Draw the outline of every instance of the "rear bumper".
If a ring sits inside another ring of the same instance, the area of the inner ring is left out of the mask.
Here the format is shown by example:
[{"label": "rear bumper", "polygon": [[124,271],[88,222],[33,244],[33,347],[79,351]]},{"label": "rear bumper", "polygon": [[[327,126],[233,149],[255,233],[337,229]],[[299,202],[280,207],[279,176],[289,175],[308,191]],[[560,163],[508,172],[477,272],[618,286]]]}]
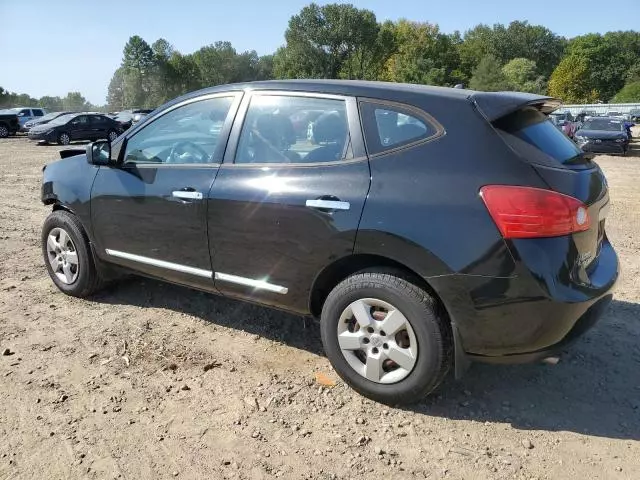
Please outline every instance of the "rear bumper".
[{"label": "rear bumper", "polygon": [[[612,297],[612,292],[619,275],[619,267],[617,255],[605,237],[599,257],[594,264],[588,268],[588,283],[568,279],[564,272],[552,268],[555,261],[562,263],[564,258],[553,258],[554,254],[550,244],[537,245],[537,251],[518,248],[523,254],[517,261],[516,275],[511,277],[493,277],[462,275],[452,275],[430,279],[431,284],[441,297],[449,314],[456,324],[464,351],[472,360],[497,363],[515,363],[531,361],[548,356],[577,338],[595,324],[605,310]],[[540,246],[548,247],[549,255],[544,247],[541,251]],[[558,242],[562,239],[544,239]]]}]

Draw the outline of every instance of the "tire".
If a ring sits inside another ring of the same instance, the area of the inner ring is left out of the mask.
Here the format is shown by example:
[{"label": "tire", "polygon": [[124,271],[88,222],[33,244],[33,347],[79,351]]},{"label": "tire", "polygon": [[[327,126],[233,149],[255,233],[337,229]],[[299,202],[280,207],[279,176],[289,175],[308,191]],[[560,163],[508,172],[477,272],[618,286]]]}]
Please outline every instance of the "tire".
[{"label": "tire", "polygon": [[[48,272],[55,285],[63,292],[71,296],[80,297],[88,297],[103,287],[103,281],[96,267],[87,236],[84,232],[83,228],[76,216],[63,210],[59,210],[51,213],[44,222],[41,235],[43,259]],[[58,248],[55,255],[64,257],[64,262],[70,266],[69,270],[65,270],[61,261],[52,261],[51,253],[56,241],[58,245],[67,248]],[[63,231],[70,241],[66,242],[62,236]],[[53,236],[55,241],[51,243],[50,236]],[[75,251],[75,270],[73,261]],[[54,270],[54,263],[59,267]],[[71,276],[67,276],[67,272],[71,272]]]},{"label": "tire", "polygon": [[65,132],[64,132],[60,134],[59,134],[57,139],[57,143],[60,145],[69,145],[71,141],[69,134]]},{"label": "tire", "polygon": [[0,124],[0,138],[7,138],[9,135],[9,129],[4,124]]},{"label": "tire", "polygon": [[114,130],[109,130],[108,135],[107,133],[107,138],[110,144],[118,138],[118,133]]},{"label": "tire", "polygon": [[[355,390],[364,396],[381,403],[393,405],[411,403],[421,400],[441,383],[453,363],[453,348],[451,331],[447,319],[435,300],[428,293],[406,280],[395,275],[374,272],[356,274],[344,280],[331,291],[323,306],[321,318],[321,336],[326,355],[340,377]],[[389,305],[400,313],[405,322],[406,330],[396,333],[383,331],[384,325],[378,316],[374,321],[372,315],[390,313]],[[365,333],[358,320],[353,326],[356,316],[353,312],[361,302],[367,307],[377,304],[374,308],[358,310],[368,312],[367,321],[373,320],[370,333]],[[339,339],[345,335],[358,335],[363,348],[343,351]],[[371,370],[380,373],[378,382],[366,377],[368,362],[374,353],[374,357],[382,359],[379,368]],[[409,363],[413,362],[411,368],[403,368],[386,356],[393,354],[395,359],[398,352],[406,354],[403,358],[412,357]],[[370,313],[380,307],[383,311]],[[365,341],[362,336],[370,335]],[[338,335],[345,328],[350,329]]]}]

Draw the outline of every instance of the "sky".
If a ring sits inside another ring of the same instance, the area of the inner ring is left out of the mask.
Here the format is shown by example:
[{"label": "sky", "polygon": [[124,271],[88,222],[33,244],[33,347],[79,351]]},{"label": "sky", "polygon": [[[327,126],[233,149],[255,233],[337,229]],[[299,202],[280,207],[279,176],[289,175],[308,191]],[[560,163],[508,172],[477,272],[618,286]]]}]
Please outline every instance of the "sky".
[{"label": "sky", "polygon": [[[13,92],[26,93],[34,97],[49,95],[65,96],[68,91],[80,91],[90,102],[100,105],[105,103],[108,83],[122,59],[122,49],[130,36],[138,34],[150,44],[162,36],[183,53],[190,53],[205,45],[221,40],[230,41],[237,51],[256,50],[260,55],[272,53],[284,42],[284,34],[290,17],[300,11],[311,0],[126,0],[110,0],[106,2],[79,0],[0,0],[0,86]],[[640,0],[608,3],[599,0],[581,0],[577,2],[564,2],[557,0],[373,0],[363,1],[353,0],[347,3],[372,10],[380,21],[404,18],[438,24],[443,32],[464,31],[480,23],[492,24],[523,20],[546,26],[558,34],[571,37],[586,33],[639,29]],[[321,4],[334,2],[316,1]]]}]

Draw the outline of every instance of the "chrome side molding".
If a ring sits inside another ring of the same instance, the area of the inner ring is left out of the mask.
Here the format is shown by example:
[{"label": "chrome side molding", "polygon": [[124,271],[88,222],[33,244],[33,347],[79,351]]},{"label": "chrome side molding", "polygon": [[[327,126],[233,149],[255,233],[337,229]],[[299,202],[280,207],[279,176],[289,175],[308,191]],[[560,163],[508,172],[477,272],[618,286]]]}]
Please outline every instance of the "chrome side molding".
[{"label": "chrome side molding", "polygon": [[215,274],[215,280],[227,282],[246,286],[258,289],[265,290],[281,294],[287,294],[289,288],[269,283],[263,280],[258,280],[217,272]]},{"label": "chrome side molding", "polygon": [[106,253],[111,256],[161,268],[180,272],[206,278],[213,278],[213,272],[206,270],[175,263],[164,261],[120,251],[108,249],[106,249]]},{"label": "chrome side molding", "polygon": [[196,276],[245,286],[260,290],[264,290],[282,294],[288,294],[288,288],[270,283],[263,280],[257,280],[219,272],[214,273],[211,271],[175,263],[110,249],[105,249],[107,255],[128,260],[139,263],[152,266],[189,274]]}]

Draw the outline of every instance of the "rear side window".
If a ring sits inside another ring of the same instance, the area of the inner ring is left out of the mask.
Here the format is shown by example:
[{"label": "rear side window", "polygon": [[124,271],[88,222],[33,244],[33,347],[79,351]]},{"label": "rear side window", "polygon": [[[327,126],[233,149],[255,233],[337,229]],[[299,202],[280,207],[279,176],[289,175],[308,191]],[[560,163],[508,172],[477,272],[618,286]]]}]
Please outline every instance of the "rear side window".
[{"label": "rear side window", "polygon": [[34,116],[38,117],[42,117],[44,114],[42,110],[35,109],[31,110],[33,111]]},{"label": "rear side window", "polygon": [[524,156],[531,152],[531,147],[538,151],[543,153],[562,164],[574,163],[576,159],[583,157],[580,149],[543,114],[535,108],[527,107],[501,118],[494,122],[494,126],[499,130],[507,134],[505,138],[511,147]]},{"label": "rear side window", "polygon": [[360,102],[360,107],[368,153],[372,155],[383,153],[390,150],[412,144],[429,138],[438,134],[438,129],[425,118],[414,110],[397,105],[382,104],[366,101]]}]

